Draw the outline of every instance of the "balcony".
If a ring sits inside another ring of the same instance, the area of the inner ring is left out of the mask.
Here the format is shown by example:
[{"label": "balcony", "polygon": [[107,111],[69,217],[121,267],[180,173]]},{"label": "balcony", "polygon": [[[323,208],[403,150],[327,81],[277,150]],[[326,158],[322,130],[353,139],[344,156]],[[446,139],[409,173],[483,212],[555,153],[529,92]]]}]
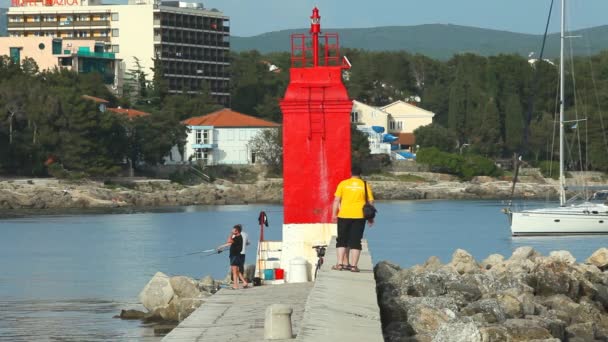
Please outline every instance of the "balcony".
[{"label": "balcony", "polygon": [[103,59],[115,59],[115,53],[105,52],[93,52],[84,50],[80,50],[77,52],[77,56],[82,57],[96,58]]},{"label": "balcony", "polygon": [[201,148],[216,148],[219,146],[216,144],[210,144],[194,143],[196,144],[192,144],[192,148],[196,148],[194,149]]}]

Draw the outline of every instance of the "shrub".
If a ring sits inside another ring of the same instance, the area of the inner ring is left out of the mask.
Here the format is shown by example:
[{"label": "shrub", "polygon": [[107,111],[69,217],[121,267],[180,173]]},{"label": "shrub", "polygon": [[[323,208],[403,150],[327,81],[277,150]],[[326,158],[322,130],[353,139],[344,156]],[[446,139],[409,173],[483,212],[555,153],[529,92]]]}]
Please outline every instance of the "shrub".
[{"label": "shrub", "polygon": [[475,176],[488,176],[497,177],[502,175],[502,170],[495,165],[493,161],[478,155],[469,154],[465,156],[439,151],[439,149],[433,147],[419,150],[417,154],[417,162],[428,165],[433,172],[441,172],[456,175],[463,179],[468,180]]},{"label": "shrub", "polygon": [[549,178],[558,179],[559,177],[559,163],[556,161],[542,161],[537,165],[540,169],[540,171],[544,177]]}]

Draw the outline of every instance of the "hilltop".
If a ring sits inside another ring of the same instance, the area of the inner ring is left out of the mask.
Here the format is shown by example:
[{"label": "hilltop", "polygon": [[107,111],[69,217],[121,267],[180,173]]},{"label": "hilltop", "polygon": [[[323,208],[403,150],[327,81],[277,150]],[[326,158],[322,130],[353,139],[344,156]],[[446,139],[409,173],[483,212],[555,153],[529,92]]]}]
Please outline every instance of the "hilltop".
[{"label": "hilltop", "polygon": [[[341,47],[361,49],[375,51],[396,51],[403,50],[413,54],[421,54],[435,59],[446,60],[450,58],[455,54],[466,53],[472,53],[484,56],[503,54],[517,54],[525,56],[534,51],[538,54],[542,41],[542,35],[527,34],[447,24],[427,24],[414,26],[395,26],[349,29],[327,29],[323,32],[339,34]],[[295,33],[307,33],[308,29],[274,31],[250,37],[231,36],[231,49],[237,52],[255,49],[263,53],[288,51],[290,47],[290,34]],[[574,50],[582,54],[595,54],[608,48],[608,25],[570,32],[570,36],[581,36],[572,41]],[[556,58],[559,53],[559,33],[553,33],[548,36],[545,54],[546,58]]]}]

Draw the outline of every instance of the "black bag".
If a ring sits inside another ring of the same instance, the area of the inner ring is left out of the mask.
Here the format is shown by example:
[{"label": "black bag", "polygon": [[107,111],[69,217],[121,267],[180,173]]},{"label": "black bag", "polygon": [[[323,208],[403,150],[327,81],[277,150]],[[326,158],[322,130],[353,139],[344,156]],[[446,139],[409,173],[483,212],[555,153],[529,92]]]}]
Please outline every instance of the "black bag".
[{"label": "black bag", "polygon": [[373,219],[375,218],[377,210],[373,205],[368,202],[367,185],[365,181],[364,180],[365,198],[365,203],[363,207],[363,214],[364,218],[368,220]]}]

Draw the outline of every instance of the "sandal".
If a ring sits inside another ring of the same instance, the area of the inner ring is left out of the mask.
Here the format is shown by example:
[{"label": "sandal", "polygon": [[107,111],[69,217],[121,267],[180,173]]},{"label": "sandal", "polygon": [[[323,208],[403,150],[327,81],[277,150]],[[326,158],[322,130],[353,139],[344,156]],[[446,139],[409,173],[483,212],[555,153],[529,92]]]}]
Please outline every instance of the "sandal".
[{"label": "sandal", "polygon": [[360,269],[356,266],[351,266],[350,271],[353,272],[360,272]]},{"label": "sandal", "polygon": [[340,264],[336,264],[331,267],[332,270],[336,270],[341,271],[346,269],[345,266],[346,265]]}]

